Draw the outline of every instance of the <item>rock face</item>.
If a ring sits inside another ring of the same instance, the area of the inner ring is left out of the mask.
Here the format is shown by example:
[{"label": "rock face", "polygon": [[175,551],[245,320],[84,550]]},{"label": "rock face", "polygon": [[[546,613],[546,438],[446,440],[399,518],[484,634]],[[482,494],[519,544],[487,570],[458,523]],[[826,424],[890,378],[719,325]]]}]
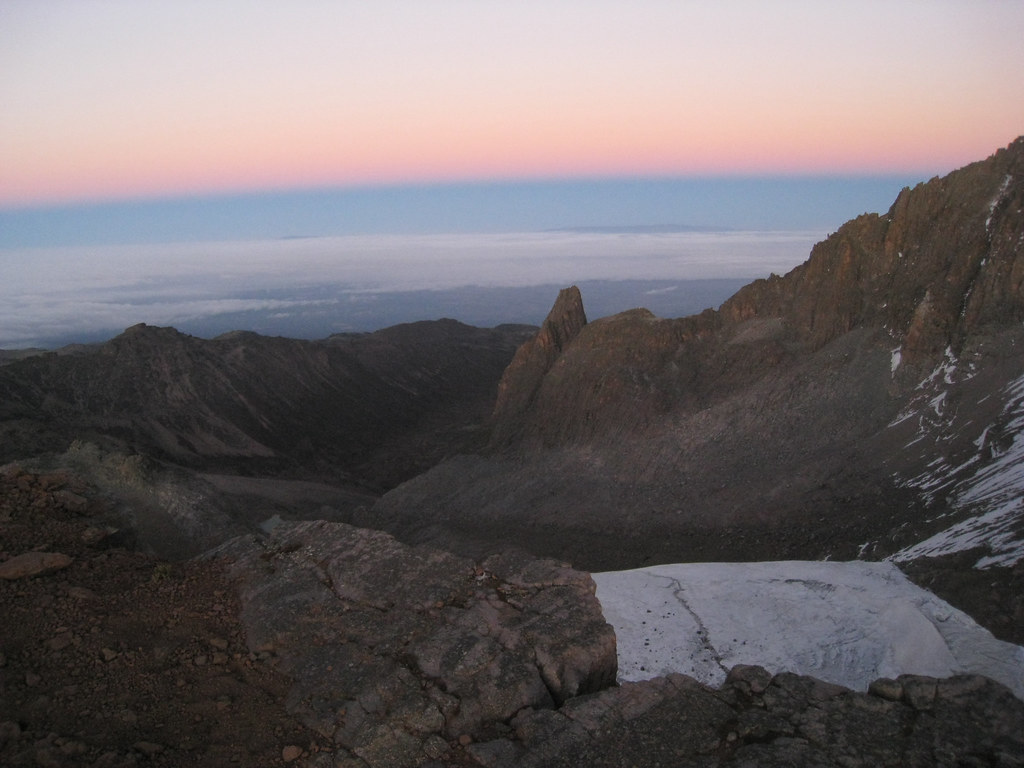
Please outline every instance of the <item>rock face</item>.
[{"label": "rock face", "polygon": [[1024,320],[1024,215],[1024,136],[990,158],[902,192],[885,215],[867,214],[847,223],[813,250],[808,261],[784,277],[754,282],[724,304],[721,311],[726,322],[733,324],[760,318],[780,318],[791,337],[814,349],[855,328],[867,325],[884,328],[903,343],[903,363],[923,369],[934,365],[948,346],[958,354],[967,339],[987,328]]},{"label": "rock face", "polygon": [[254,652],[274,655],[294,682],[289,698],[292,712],[308,725],[371,765],[410,765],[446,753],[448,739],[478,740],[507,732],[506,722],[523,709],[552,709],[577,696],[613,685],[616,674],[615,635],[601,614],[590,577],[549,561],[507,554],[477,564],[439,550],[406,547],[385,534],[338,524],[314,522],[280,525],[266,542],[244,537],[221,546],[212,556],[229,563],[229,572],[239,586],[248,641]]},{"label": "rock face", "polygon": [[[950,347],[957,355],[976,334],[1024,321],[1024,136],[986,160],[902,192],[886,214],[866,214],[846,224],[813,249],[808,260],[785,276],[754,281],[724,303],[719,312],[665,321],[639,309],[558,335],[546,327],[519,354],[534,361],[529,377],[513,367],[506,375],[495,416],[495,434],[540,436],[546,444],[571,442],[621,430],[624,423],[635,424],[632,407],[639,409],[641,427],[648,424],[647,414],[703,407],[737,388],[748,386],[774,368],[792,364],[858,328],[887,336],[884,343],[902,348],[900,376],[915,386]],[[567,297],[561,295],[548,321],[567,315]],[[501,407],[505,403],[532,403],[530,409]],[[574,297],[572,316],[583,313]]]},{"label": "rock face", "polygon": [[494,412],[493,443],[499,445],[507,444],[518,436],[516,427],[532,405],[545,378],[554,363],[568,345],[572,342],[587,323],[580,292],[576,285],[561,290],[552,308],[537,334],[519,348],[500,381]]}]

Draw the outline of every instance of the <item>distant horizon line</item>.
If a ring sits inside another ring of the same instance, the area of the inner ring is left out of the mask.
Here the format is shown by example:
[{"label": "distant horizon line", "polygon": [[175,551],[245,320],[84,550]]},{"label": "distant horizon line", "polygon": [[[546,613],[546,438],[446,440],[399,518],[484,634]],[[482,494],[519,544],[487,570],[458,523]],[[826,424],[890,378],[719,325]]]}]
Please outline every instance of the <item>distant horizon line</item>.
[{"label": "distant horizon line", "polygon": [[30,200],[21,202],[0,200],[0,214],[144,205],[156,205],[200,201],[214,202],[253,198],[312,195],[361,194],[448,189],[523,187],[587,186],[596,184],[701,183],[780,181],[849,181],[915,178],[923,182],[954,170],[897,169],[885,172],[867,171],[774,172],[670,173],[597,174],[574,176],[542,176],[393,181],[270,186],[145,192]]},{"label": "distant horizon line", "polygon": [[920,176],[898,175],[806,175],[687,177],[629,177],[348,187],[167,197],[23,208],[0,208],[0,248],[190,242],[341,235],[533,232],[669,228],[673,231],[744,231],[833,230],[864,212],[883,212],[890,207],[902,188],[922,182]]}]

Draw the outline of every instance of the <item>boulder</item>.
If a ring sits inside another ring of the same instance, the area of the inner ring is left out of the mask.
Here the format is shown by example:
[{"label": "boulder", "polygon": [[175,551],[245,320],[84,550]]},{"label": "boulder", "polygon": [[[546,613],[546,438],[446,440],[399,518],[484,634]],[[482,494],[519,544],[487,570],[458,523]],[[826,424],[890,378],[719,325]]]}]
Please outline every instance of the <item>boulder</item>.
[{"label": "boulder", "polygon": [[405,546],[387,534],[332,522],[280,523],[268,538],[238,537],[210,554],[225,561],[239,590],[249,646],[254,653],[273,655],[293,681],[288,706],[297,717],[371,765],[411,765],[437,754],[439,736],[452,741],[465,737],[474,742],[501,733],[510,719],[524,709],[554,709],[575,697],[614,685],[617,670],[615,634],[603,618],[591,577],[554,562],[513,555],[494,556],[480,564],[436,549]]},{"label": "boulder", "polygon": [[67,568],[74,561],[70,556],[61,553],[32,551],[17,555],[0,564],[0,579],[13,580],[41,575]]}]

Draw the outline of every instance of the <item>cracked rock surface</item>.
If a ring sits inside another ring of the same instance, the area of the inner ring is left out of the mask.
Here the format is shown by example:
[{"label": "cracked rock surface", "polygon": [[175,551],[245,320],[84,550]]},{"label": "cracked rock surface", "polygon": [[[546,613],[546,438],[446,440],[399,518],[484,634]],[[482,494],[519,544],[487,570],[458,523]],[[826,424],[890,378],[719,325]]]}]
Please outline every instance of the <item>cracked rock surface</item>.
[{"label": "cracked rock surface", "polygon": [[401,545],[389,535],[336,523],[316,521],[279,525],[267,539],[240,537],[215,550],[213,557],[228,562],[228,572],[238,585],[250,650],[277,657],[280,669],[293,680],[287,706],[301,721],[368,765],[405,765],[446,756],[452,744],[491,740],[512,734],[509,722],[522,711],[551,710],[578,696],[613,685],[617,670],[614,632],[603,618],[590,576],[552,562],[505,553],[477,563],[439,550]]}]

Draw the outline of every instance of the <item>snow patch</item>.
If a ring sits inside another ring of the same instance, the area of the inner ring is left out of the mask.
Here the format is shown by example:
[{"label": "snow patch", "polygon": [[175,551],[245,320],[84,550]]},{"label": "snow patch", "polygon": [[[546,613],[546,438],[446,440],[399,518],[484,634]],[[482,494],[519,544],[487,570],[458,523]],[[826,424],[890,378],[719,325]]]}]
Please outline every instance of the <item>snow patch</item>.
[{"label": "snow patch", "polygon": [[999,190],[994,198],[990,202],[988,208],[988,215],[985,221],[985,228],[987,232],[991,230],[991,222],[995,209],[1004,197],[1012,181],[1012,174],[1007,174],[1004,179]]},{"label": "snow patch", "polygon": [[[997,424],[988,424],[973,442],[978,452],[954,468],[940,458],[931,463],[924,473],[903,483],[923,492],[927,502],[939,488],[951,488],[951,506],[954,512],[966,516],[954,525],[894,554],[890,559],[899,562],[926,556],[941,556],[978,547],[988,547],[992,554],[979,560],[975,567],[982,568],[994,565],[1012,565],[1024,558],[1024,375],[1003,388],[1004,405]],[[1010,441],[1001,447],[991,434],[1004,435]]]},{"label": "snow patch", "polygon": [[617,635],[620,681],[644,680],[678,671],[709,685],[720,686],[734,664],[757,664],[774,673],[786,671],[807,675],[862,691],[875,679],[908,673],[942,677],[965,673],[980,674],[1002,682],[1024,700],[1024,648],[997,640],[965,614],[909,581],[891,562],[786,562],[681,564],[593,574],[603,611]]}]

